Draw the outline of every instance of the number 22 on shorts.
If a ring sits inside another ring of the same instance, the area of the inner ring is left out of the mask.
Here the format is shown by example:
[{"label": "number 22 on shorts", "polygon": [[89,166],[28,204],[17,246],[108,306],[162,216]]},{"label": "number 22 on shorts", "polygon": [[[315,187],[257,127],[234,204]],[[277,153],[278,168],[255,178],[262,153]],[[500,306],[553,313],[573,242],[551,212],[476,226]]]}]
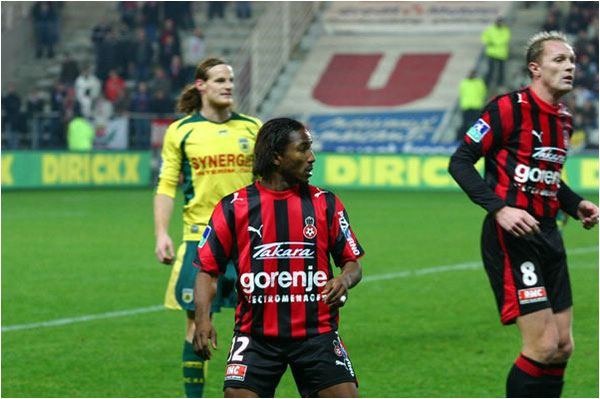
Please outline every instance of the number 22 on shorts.
[{"label": "number 22 on shorts", "polygon": [[[250,340],[249,337],[243,336],[234,336],[232,340],[232,344],[227,361],[230,362],[243,362],[243,352],[248,345]],[[236,350],[236,342],[238,345]]]}]

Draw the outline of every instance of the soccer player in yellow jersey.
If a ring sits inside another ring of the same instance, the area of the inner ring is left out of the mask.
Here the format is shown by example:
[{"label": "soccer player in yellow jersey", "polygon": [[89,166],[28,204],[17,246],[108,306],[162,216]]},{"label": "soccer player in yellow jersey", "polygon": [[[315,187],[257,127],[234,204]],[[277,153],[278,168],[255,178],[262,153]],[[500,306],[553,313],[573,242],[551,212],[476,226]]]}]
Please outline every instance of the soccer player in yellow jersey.
[{"label": "soccer player in yellow jersey", "polygon": [[[202,397],[207,363],[203,358],[194,353],[192,342],[194,334],[194,283],[198,269],[192,265],[197,247],[214,208],[221,198],[251,183],[253,179],[252,168],[255,139],[261,123],[258,119],[232,112],[233,102],[234,74],[231,66],[221,59],[209,58],[199,64],[195,73],[195,83],[184,88],[178,103],[178,110],[188,115],[170,124],[164,137],[158,186],[154,200],[154,212],[156,243],[156,254],[160,262],[170,265],[175,259],[165,298],[165,307],[173,309],[184,309],[188,315],[183,355],[183,368],[185,392],[187,397]],[[174,205],[174,199],[181,174],[184,198],[183,215],[184,226],[183,241],[175,257],[173,242],[168,233],[168,228]],[[212,311],[219,311],[221,306],[234,307],[237,302],[234,289],[235,271],[231,264],[226,274],[218,283],[217,306],[213,306]]]}]

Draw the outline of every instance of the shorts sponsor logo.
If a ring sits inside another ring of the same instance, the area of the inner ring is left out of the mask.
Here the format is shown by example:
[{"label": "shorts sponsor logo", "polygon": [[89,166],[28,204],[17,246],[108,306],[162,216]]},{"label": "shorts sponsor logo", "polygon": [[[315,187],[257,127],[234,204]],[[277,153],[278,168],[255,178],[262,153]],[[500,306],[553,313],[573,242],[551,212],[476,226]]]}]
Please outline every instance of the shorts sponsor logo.
[{"label": "shorts sponsor logo", "polygon": [[212,228],[209,226],[207,226],[200,241],[198,245],[198,248],[202,248],[205,244],[212,231]]},{"label": "shorts sponsor logo", "polygon": [[227,366],[225,380],[229,380],[244,381],[247,369],[247,365],[235,364],[231,364]]},{"label": "shorts sponsor logo", "polygon": [[182,300],[186,303],[190,303],[192,302],[194,297],[193,294],[193,289],[189,288],[184,288],[182,291]]},{"label": "shorts sponsor logo", "polygon": [[490,126],[481,118],[467,131],[467,136],[469,136],[474,142],[479,143],[488,132],[490,130]]},{"label": "shorts sponsor logo", "polygon": [[526,304],[539,302],[547,300],[547,297],[545,287],[541,286],[542,287],[535,287],[524,289],[518,290],[519,304]]},{"label": "shorts sponsor logo", "polygon": [[352,235],[349,224],[346,219],[343,211],[338,211],[338,219],[340,228],[352,250],[353,254],[357,256],[360,255],[360,251],[358,249],[357,244]]},{"label": "shorts sponsor logo", "polygon": [[[337,347],[341,351],[343,359],[343,361],[347,370],[352,377],[356,376],[355,375],[352,364],[347,353],[345,348],[341,340],[337,331],[335,333],[337,337],[337,339],[333,341],[334,343],[334,351],[337,343]],[[336,359],[336,364],[337,366],[338,362]]]}]

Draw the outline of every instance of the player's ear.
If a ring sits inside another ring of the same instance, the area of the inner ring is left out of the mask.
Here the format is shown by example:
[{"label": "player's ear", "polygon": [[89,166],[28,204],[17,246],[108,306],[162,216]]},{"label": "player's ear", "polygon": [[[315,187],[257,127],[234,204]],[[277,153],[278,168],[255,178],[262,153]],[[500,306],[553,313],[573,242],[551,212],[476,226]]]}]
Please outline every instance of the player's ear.
[{"label": "player's ear", "polygon": [[528,69],[533,77],[538,77],[541,75],[539,63],[533,61],[528,63]]},{"label": "player's ear", "polygon": [[281,161],[282,157],[280,154],[276,153],[274,153],[273,162],[274,165],[279,166],[281,165]]},{"label": "player's ear", "polygon": [[205,90],[206,86],[206,82],[204,80],[200,79],[196,79],[194,83],[194,87],[195,86],[197,90],[201,92]]}]

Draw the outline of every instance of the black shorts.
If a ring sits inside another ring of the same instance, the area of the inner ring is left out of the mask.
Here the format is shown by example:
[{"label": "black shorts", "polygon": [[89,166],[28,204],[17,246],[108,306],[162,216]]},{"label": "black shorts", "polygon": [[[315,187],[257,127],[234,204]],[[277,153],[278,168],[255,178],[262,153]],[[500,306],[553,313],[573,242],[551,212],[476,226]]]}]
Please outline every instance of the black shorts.
[{"label": "black shorts", "polygon": [[502,324],[513,324],[518,317],[547,308],[552,308],[553,312],[558,312],[572,306],[572,297],[565,250],[562,238],[554,220],[545,220],[540,222],[540,234],[521,238],[513,236],[498,225],[493,216],[488,215],[484,221],[481,240],[481,248],[484,265],[494,292]]},{"label": "black shorts", "polygon": [[313,337],[300,340],[282,339],[252,336],[238,333],[234,334],[226,368],[224,388],[243,388],[253,391],[261,397],[274,397],[276,387],[289,364],[299,392],[302,397],[314,397],[321,390],[334,385],[345,382],[352,382],[358,385],[352,365],[345,348],[337,332],[329,332]]}]

